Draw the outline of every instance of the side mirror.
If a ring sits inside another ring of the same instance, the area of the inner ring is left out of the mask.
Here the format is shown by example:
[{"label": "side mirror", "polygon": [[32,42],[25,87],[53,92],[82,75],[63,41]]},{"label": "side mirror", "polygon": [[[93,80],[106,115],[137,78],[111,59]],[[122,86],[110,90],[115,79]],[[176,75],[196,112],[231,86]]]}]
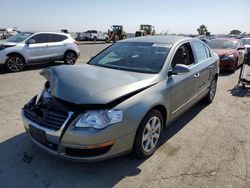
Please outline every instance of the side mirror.
[{"label": "side mirror", "polygon": [[245,50],[245,47],[238,47],[237,50]]},{"label": "side mirror", "polygon": [[177,75],[186,74],[190,72],[190,67],[186,65],[182,64],[176,64],[172,70],[170,72],[169,70],[168,76]]},{"label": "side mirror", "polygon": [[36,42],[36,40],[35,39],[31,39],[26,42],[28,45],[31,44],[35,44]]}]

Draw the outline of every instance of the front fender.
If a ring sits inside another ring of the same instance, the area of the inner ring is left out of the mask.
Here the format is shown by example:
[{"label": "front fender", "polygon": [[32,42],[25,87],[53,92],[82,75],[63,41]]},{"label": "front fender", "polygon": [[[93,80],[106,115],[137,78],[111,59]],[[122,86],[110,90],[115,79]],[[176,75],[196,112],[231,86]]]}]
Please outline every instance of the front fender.
[{"label": "front fender", "polygon": [[[151,109],[159,105],[160,105],[164,106],[167,112],[168,112],[168,107],[166,97],[166,82],[163,81],[139,93],[124,101],[115,107],[113,108],[118,109],[122,109],[124,113],[124,122],[127,126],[127,130],[129,132],[127,133],[136,132],[138,127],[145,116]],[[166,119],[168,118],[168,114],[167,115]]]}]

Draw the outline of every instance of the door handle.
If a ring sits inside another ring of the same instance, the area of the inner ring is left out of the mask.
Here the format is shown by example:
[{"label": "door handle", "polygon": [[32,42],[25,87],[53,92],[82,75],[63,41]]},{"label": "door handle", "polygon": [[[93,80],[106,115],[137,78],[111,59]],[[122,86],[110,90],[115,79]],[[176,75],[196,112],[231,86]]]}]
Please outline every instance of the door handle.
[{"label": "door handle", "polygon": [[208,66],[211,68],[212,68],[215,66],[213,65]]},{"label": "door handle", "polygon": [[199,78],[200,74],[198,73],[196,74],[194,74],[194,78]]}]

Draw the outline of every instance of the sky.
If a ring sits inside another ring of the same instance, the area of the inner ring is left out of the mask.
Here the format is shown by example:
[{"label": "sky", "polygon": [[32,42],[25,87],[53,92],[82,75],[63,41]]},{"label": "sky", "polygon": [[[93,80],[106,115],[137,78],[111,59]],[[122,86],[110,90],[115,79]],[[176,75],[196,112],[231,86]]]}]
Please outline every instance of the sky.
[{"label": "sky", "polygon": [[197,34],[197,28],[202,24],[206,25],[211,34],[226,34],[235,29],[245,32],[250,33],[250,0],[122,0],[52,0],[0,0],[0,28],[8,28],[17,27],[21,30],[52,31],[59,31],[65,28],[72,32],[82,32],[89,29],[94,29],[102,31],[107,31],[111,26],[116,24],[123,25],[126,32],[133,33],[138,30],[140,24],[149,24],[154,25],[157,33],[164,31],[171,33]]}]

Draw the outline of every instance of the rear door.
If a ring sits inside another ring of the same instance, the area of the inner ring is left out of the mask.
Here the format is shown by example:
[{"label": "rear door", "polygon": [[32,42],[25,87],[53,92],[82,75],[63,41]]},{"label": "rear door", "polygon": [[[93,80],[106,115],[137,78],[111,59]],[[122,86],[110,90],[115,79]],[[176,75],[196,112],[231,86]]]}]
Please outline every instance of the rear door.
[{"label": "rear door", "polygon": [[213,59],[212,58],[211,53],[209,48],[201,42],[198,41],[192,42],[192,46],[194,54],[195,60],[195,62],[200,71],[196,74],[200,75],[197,78],[198,90],[196,91],[200,93],[209,87],[212,79],[211,77],[212,75],[212,71],[214,70],[216,61],[215,63]]},{"label": "rear door", "polygon": [[63,56],[66,50],[66,45],[68,45],[64,42],[68,37],[64,35],[56,34],[49,34],[49,38],[48,47],[49,53],[50,51],[48,58],[53,59],[61,59]]},{"label": "rear door", "polygon": [[47,34],[41,33],[43,34],[39,34],[32,36],[34,37],[30,38],[35,40],[35,43],[33,44],[27,44],[27,53],[29,61],[32,62],[41,61],[47,58],[49,53],[47,43],[48,45],[49,35]]},{"label": "rear door", "polygon": [[175,75],[171,75],[173,76],[169,77],[167,83],[170,90],[170,97],[171,119],[177,116],[181,113],[186,109],[187,109],[194,96],[195,96],[197,91],[198,85],[197,81],[199,80],[195,77],[197,77],[197,73],[199,73],[199,69],[195,64],[194,57],[190,43],[189,42],[183,44],[176,50],[175,54],[171,63],[171,68],[169,69],[173,69],[176,64],[182,64],[186,65],[190,67],[190,72],[185,74]]}]

